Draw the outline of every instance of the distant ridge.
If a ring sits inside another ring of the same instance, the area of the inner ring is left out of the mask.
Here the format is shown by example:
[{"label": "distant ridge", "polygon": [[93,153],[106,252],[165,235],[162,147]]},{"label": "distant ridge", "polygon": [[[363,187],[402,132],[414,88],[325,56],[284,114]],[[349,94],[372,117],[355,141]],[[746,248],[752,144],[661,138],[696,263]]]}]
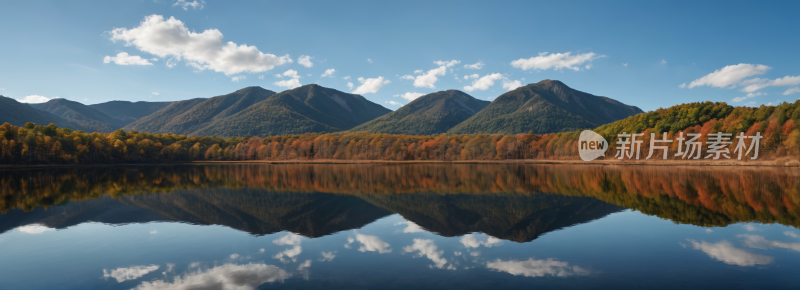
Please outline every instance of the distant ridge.
[{"label": "distant ridge", "polygon": [[21,103],[14,99],[0,95],[0,124],[8,122],[12,125],[22,126],[29,121],[38,125],[46,126],[52,123],[60,127],[68,127],[74,130],[86,130],[83,127],[45,111],[41,111],[28,104]]},{"label": "distant ridge", "polygon": [[391,110],[372,102],[361,96],[347,93],[314,84],[310,84],[276,94],[237,113],[216,121],[212,124],[191,133],[191,135],[206,136],[264,136],[307,133],[312,132],[322,133],[344,131],[391,112]]},{"label": "distant ridge", "polygon": [[470,117],[487,106],[491,102],[479,100],[459,90],[446,90],[425,95],[416,99],[395,111],[351,129],[350,131],[359,131],[377,133],[420,135],[441,134]]},{"label": "distant ridge", "polygon": [[111,101],[103,103],[88,105],[116,119],[124,121],[124,126],[136,120],[149,115],[171,104],[173,102],[151,102],[141,101],[137,102],[123,101]]},{"label": "distant ridge", "polygon": [[119,119],[114,118],[96,109],[78,102],[60,98],[52,99],[47,102],[39,104],[30,104],[34,107],[39,110],[48,112],[70,122],[74,123],[82,127],[91,132],[97,132],[108,133],[123,127],[126,123]]},{"label": "distant ridge", "polygon": [[544,133],[565,132],[588,128],[593,128],[644,112],[637,107],[626,105],[610,98],[596,96],[575,90],[556,80],[544,80],[538,83],[527,85],[508,92],[498,97],[485,108],[468,119],[449,130],[449,134],[514,134],[530,132],[540,134]]},{"label": "distant ridge", "polygon": [[125,126],[124,130],[135,130],[152,133],[170,133],[192,135],[196,135],[195,132],[209,126],[213,126],[217,121],[235,114],[254,104],[263,101],[276,93],[259,87],[247,87],[232,93],[207,99],[197,99],[175,102],[152,114]]}]

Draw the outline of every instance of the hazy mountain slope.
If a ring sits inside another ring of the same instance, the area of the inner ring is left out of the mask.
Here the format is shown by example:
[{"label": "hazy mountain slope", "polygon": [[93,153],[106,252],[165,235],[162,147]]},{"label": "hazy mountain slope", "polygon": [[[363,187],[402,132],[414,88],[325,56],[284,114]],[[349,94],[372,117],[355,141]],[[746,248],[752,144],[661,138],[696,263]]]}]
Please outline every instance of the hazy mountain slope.
[{"label": "hazy mountain slope", "polygon": [[99,132],[108,133],[123,127],[126,122],[114,118],[96,109],[78,102],[60,98],[58,99],[53,99],[45,103],[32,105],[39,110],[48,112],[61,118],[79,125],[89,132]]},{"label": "hazy mountain slope", "polygon": [[125,126],[123,129],[127,131],[136,130],[143,132],[156,133],[165,133],[161,129],[169,123],[176,116],[181,114],[207,99],[203,98],[196,98],[187,100],[174,102],[150,115],[141,118]]},{"label": "hazy mountain slope", "polygon": [[123,101],[112,101],[98,104],[90,105],[89,106],[98,110],[114,118],[124,121],[125,126],[126,125],[140,118],[150,115],[172,103],[173,102],[149,102],[141,101],[137,102]]},{"label": "hazy mountain slope", "polygon": [[360,96],[346,93],[340,91],[311,84],[276,94],[233,115],[216,121],[208,126],[192,133],[192,135],[209,136],[261,136],[304,133],[311,132],[328,132],[343,131],[386,114],[391,111]]},{"label": "hazy mountain slope", "polygon": [[[258,87],[248,87],[226,95],[218,96],[206,99],[182,111],[174,110],[171,118],[160,118],[153,120],[155,122],[135,122],[125,128],[127,128],[154,133],[159,133],[192,134],[196,131],[211,124],[216,120],[224,118],[233,115],[254,104],[262,101],[275,94],[274,92]],[[147,130],[137,129],[141,127],[147,127]]]},{"label": "hazy mountain slope", "polygon": [[16,126],[22,126],[28,122],[32,122],[38,125],[46,126],[53,123],[60,127],[68,127],[74,130],[84,130],[83,127],[45,111],[41,111],[27,104],[21,103],[14,99],[0,95],[0,124],[7,122]]},{"label": "hazy mountain slope", "polygon": [[644,112],[635,106],[629,106],[609,98],[596,96],[575,90],[558,81],[545,80],[538,83],[521,87],[500,96],[484,109],[447,132],[453,134],[474,134],[478,133],[495,134],[513,134],[529,132],[538,133],[546,133],[570,131],[586,128],[593,128]]},{"label": "hazy mountain slope", "polygon": [[456,90],[448,90],[433,93],[420,97],[395,111],[351,129],[350,131],[360,131],[378,133],[418,135],[425,135],[445,133],[454,126],[462,122],[487,106],[491,102],[479,100],[463,92]]}]

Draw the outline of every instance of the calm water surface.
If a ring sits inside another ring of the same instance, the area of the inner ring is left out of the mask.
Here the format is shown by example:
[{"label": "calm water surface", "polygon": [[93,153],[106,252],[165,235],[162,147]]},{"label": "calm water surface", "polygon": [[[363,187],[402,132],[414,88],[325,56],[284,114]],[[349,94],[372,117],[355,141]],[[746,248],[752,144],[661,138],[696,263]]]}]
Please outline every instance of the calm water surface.
[{"label": "calm water surface", "polygon": [[563,165],[228,165],[141,166],[11,170],[0,170],[0,289],[375,289],[379,288],[458,289],[573,289],[678,289],[800,289],[800,170],[789,168],[670,167]]}]

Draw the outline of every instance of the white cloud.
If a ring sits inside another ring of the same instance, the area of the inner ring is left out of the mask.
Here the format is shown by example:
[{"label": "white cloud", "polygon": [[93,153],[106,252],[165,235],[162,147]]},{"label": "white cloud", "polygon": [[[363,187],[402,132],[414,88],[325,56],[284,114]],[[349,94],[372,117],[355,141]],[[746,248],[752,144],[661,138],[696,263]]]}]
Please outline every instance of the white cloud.
[{"label": "white cloud", "polygon": [[585,66],[586,71],[587,70],[591,68],[593,66],[589,64],[588,64],[586,65]]},{"label": "white cloud", "polygon": [[186,10],[190,7],[194,9],[198,9],[202,10],[204,7],[205,1],[201,0],[199,2],[196,0],[189,2],[185,0],[176,0],[176,2],[172,5],[175,6],[179,6]]},{"label": "white cloud", "polygon": [[246,79],[246,76],[242,75],[238,75],[240,76],[235,76],[231,78],[231,81],[236,82],[240,82],[238,81],[242,80]]},{"label": "white cloud", "polygon": [[342,79],[344,80],[348,80],[352,77],[349,76],[346,76]]},{"label": "white cloud", "polygon": [[5,88],[0,88],[0,92],[1,91],[5,90]]},{"label": "white cloud", "polygon": [[298,266],[298,270],[302,271],[303,270],[307,269],[311,266],[312,262],[311,260],[306,260]]},{"label": "white cloud", "polygon": [[231,259],[236,259],[240,257],[240,255],[235,253],[233,254],[232,254],[228,257]]},{"label": "white cloud", "polygon": [[754,248],[760,249],[781,248],[791,250],[796,252],[800,252],[800,243],[781,242],[781,241],[766,240],[763,236],[745,234],[736,236],[745,239],[744,244],[749,247]]},{"label": "white cloud", "polygon": [[319,259],[319,261],[324,261],[322,262],[328,261],[328,262],[333,260],[336,256],[337,251],[326,252],[322,251],[321,253],[323,257],[324,258]]},{"label": "white cloud", "polygon": [[420,97],[426,95],[422,93],[412,92],[405,92],[407,93],[393,95],[395,96],[393,97],[400,97],[409,101],[412,101]]},{"label": "white cloud", "polygon": [[756,231],[758,230],[754,225],[750,224],[744,224],[743,227],[745,230],[750,231]]},{"label": "white cloud", "polygon": [[158,92],[153,92],[150,94],[156,95],[160,95],[160,93]]},{"label": "white cloud", "polygon": [[124,268],[119,268],[109,271],[107,269],[103,269],[103,278],[114,278],[119,283],[129,280],[134,280],[139,278],[143,276],[160,268],[160,266],[156,265],[151,265],[147,266],[132,266]]},{"label": "white cloud", "polygon": [[391,83],[391,81],[385,80],[381,75],[377,78],[372,78],[366,79],[359,77],[358,81],[362,84],[359,86],[351,93],[356,94],[376,93],[385,85]]},{"label": "white cloud", "polygon": [[285,87],[291,89],[293,89],[302,86],[298,79],[291,79],[287,80],[282,80],[274,83],[274,85],[281,87]]},{"label": "white cloud", "polygon": [[408,80],[414,80],[415,78],[414,76],[410,75],[405,75],[401,77],[401,79]]},{"label": "white cloud", "polygon": [[293,233],[289,233],[275,240],[273,240],[273,243],[277,245],[300,245],[302,241],[302,236]]},{"label": "white cloud", "polygon": [[797,233],[790,231],[785,231],[784,234],[785,235],[789,237],[798,238],[800,238],[800,234],[799,236]]},{"label": "white cloud", "polygon": [[439,80],[437,76],[444,76],[447,70],[446,66],[441,66],[437,68],[430,70],[425,73],[415,77],[413,85],[416,87],[423,87],[428,88],[435,89],[435,82]]},{"label": "white cloud", "polygon": [[714,231],[711,229],[705,229],[705,232],[707,233],[711,233]]},{"label": "white cloud", "polygon": [[250,263],[245,265],[226,264],[209,269],[186,273],[175,278],[171,283],[164,280],[156,280],[143,282],[134,289],[139,290],[172,289],[212,289],[235,290],[250,290],[255,289],[261,285],[269,282],[282,281],[290,276],[287,272],[273,265],[259,264]]},{"label": "white cloud", "polygon": [[279,57],[275,55],[262,53],[255,46],[239,45],[232,42],[222,42],[223,34],[218,29],[211,29],[198,33],[190,31],[183,22],[171,17],[165,20],[162,15],[150,15],[145,18],[138,27],[130,28],[115,28],[110,32],[112,41],[124,40],[127,46],[133,46],[142,51],[163,57],[172,57],[168,62],[168,66],[173,65],[183,58],[188,64],[198,70],[210,69],[228,75],[246,72],[256,73],[270,70],[277,66],[293,62],[288,55]]},{"label": "white cloud", "polygon": [[540,260],[530,258],[524,261],[512,260],[505,261],[498,259],[493,262],[487,262],[486,266],[490,269],[511,274],[515,276],[520,275],[527,277],[537,277],[554,276],[563,277],[589,275],[591,272],[578,266],[570,266],[569,263],[552,259]]},{"label": "white cloud", "polygon": [[757,65],[741,63],[737,65],[730,65],[716,71],[691,82],[688,86],[689,89],[699,86],[707,86],[723,88],[728,87],[732,87],[739,83],[744,79],[751,76],[763,74],[772,68],[768,66],[759,64]]},{"label": "white cloud", "polygon": [[43,96],[35,95],[30,95],[20,99],[16,100],[22,103],[43,103],[47,102],[52,99]]},{"label": "white cloud", "polygon": [[323,77],[328,77],[333,78],[335,73],[335,69],[328,69],[320,76]]},{"label": "white cloud", "polygon": [[434,61],[434,64],[441,66],[452,67],[460,63],[460,61],[458,60],[444,61],[440,60],[438,61]]},{"label": "white cloud", "polygon": [[771,86],[784,86],[795,85],[800,84],[800,76],[785,76],[787,77],[780,78],[773,80],[757,78],[745,80],[739,84],[744,87],[740,91],[747,92],[752,92]]},{"label": "white cloud", "polygon": [[415,256],[420,257],[424,256],[434,262],[434,267],[441,269],[445,267],[447,263],[446,259],[441,256],[445,253],[437,248],[432,239],[425,239],[415,238],[413,244],[403,248],[405,252],[409,253],[418,252]]},{"label": "white cloud", "polygon": [[800,87],[795,87],[787,90],[782,94],[785,95],[790,95],[796,93],[800,93]]},{"label": "white cloud", "polygon": [[470,64],[464,65],[464,68],[467,69],[473,69],[478,70],[483,68],[484,64],[485,63],[479,62],[474,64]]},{"label": "white cloud", "polygon": [[502,244],[502,240],[496,238],[488,235],[485,241],[478,240],[478,238],[473,234],[468,234],[461,237],[460,241],[465,247],[470,248],[477,248],[482,245],[488,248]]},{"label": "white cloud", "polygon": [[373,61],[372,60],[368,58],[367,60],[369,63],[373,63]]},{"label": "white cloud", "polygon": [[662,59],[661,62],[661,64],[665,64],[668,62],[664,59]]},{"label": "white cloud", "polygon": [[50,231],[55,231],[56,229],[48,227],[43,224],[31,224],[23,226],[17,228],[17,230],[24,233],[31,234],[39,234]]},{"label": "white cloud", "polygon": [[273,256],[274,259],[278,259],[286,264],[289,260],[296,261],[297,256],[301,253],[302,253],[302,247],[298,245],[296,245],[291,248],[289,248]]},{"label": "white cloud", "polygon": [[475,90],[485,90],[494,85],[495,81],[503,78],[503,75],[499,73],[494,73],[492,74],[486,75],[476,80],[473,80],[472,85],[463,87],[466,91],[471,92]]},{"label": "white cloud", "polygon": [[538,56],[527,59],[519,59],[511,62],[511,66],[524,70],[535,69],[539,69],[543,70],[550,69],[560,70],[565,68],[578,71],[583,64],[605,56],[596,54],[592,52],[581,54],[571,55],[571,52],[550,54],[546,52],[542,52]]},{"label": "white cloud", "polygon": [[747,99],[757,97],[755,96],[767,95],[765,94],[760,92],[758,93],[749,93],[745,96],[733,98],[732,102],[740,102]]},{"label": "white cloud", "polygon": [[352,90],[354,86],[355,85],[351,82],[348,82],[347,84],[348,88]]},{"label": "white cloud", "polygon": [[476,79],[480,77],[478,74],[477,74],[474,74],[470,75],[465,75],[464,78],[466,80],[471,79],[469,78]]},{"label": "white cloud", "polygon": [[742,266],[765,265],[772,263],[773,259],[772,257],[751,253],[735,247],[730,242],[724,241],[717,243],[710,243],[703,241],[699,242],[699,243],[693,240],[689,240],[692,244],[694,249],[702,251],[712,258],[723,262],[727,264]]},{"label": "white cloud", "polygon": [[302,86],[300,82],[299,81],[300,76],[298,75],[297,71],[290,69],[281,74],[277,74],[276,77],[289,77],[292,79],[278,81],[274,83],[273,84],[277,86],[284,87],[291,89],[296,88]]},{"label": "white cloud", "polygon": [[421,70],[416,70],[415,69],[414,74],[419,74],[423,73],[423,70],[419,69]]},{"label": "white cloud", "polygon": [[513,90],[522,86],[522,85],[521,81],[517,80],[503,80],[503,82],[502,87],[507,90],[509,91]]},{"label": "white cloud", "polygon": [[263,80],[264,79],[264,75],[260,75],[259,74],[258,79],[262,79]]},{"label": "white cloud", "polygon": [[679,85],[679,89],[680,87],[682,89],[687,87],[687,84],[685,83],[683,83]]},{"label": "white cloud", "polygon": [[393,106],[401,106],[405,104],[403,104],[398,102],[392,101],[385,101],[385,103]]},{"label": "white cloud", "polygon": [[158,234],[158,231],[157,230],[154,230],[150,231],[151,236],[152,235],[154,235]]},{"label": "white cloud", "polygon": [[109,56],[105,56],[103,62],[106,63],[110,63],[112,62],[118,65],[152,65],[152,63],[146,59],[144,59],[137,55],[130,55],[125,52],[120,52],[114,57]]},{"label": "white cloud", "polygon": [[[391,253],[392,249],[391,249],[389,244],[380,239],[379,237],[375,236],[360,234],[356,234],[356,240],[362,244],[357,250],[362,252],[371,251],[376,251],[382,254],[385,253]],[[350,241],[350,237],[348,240]]]},{"label": "white cloud", "polygon": [[627,67],[629,63],[623,63],[621,64],[625,67]]},{"label": "white cloud", "polygon": [[426,232],[423,228],[416,224],[410,221],[406,221],[402,222],[399,222],[394,224],[395,226],[402,225],[406,225],[406,228],[403,229],[403,233],[411,233]]},{"label": "white cloud", "polygon": [[305,55],[301,55],[298,59],[298,64],[299,64],[307,68],[313,67],[313,63],[311,62],[311,58],[313,58],[313,57]]}]

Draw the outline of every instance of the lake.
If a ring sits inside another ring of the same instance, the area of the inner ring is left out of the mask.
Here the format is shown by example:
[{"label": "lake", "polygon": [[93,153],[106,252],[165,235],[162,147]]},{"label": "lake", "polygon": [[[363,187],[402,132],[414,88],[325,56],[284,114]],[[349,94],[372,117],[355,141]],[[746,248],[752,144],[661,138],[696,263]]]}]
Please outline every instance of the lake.
[{"label": "lake", "polygon": [[7,289],[429,289],[453,288],[458,289],[678,289],[800,289],[800,170],[793,168],[486,164],[234,164],[118,166],[0,170],[0,288]]}]

